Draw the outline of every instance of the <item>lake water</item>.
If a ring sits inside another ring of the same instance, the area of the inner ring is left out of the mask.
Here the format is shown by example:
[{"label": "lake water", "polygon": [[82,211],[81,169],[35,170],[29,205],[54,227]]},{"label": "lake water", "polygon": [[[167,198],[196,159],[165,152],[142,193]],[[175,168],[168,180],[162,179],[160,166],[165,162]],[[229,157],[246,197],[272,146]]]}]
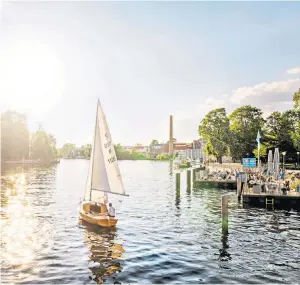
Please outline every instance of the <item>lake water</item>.
[{"label": "lake water", "polygon": [[128,283],[248,283],[298,283],[300,276],[300,213],[283,211],[267,211],[263,209],[243,209],[234,195],[229,198],[229,236],[221,236],[220,196],[228,191],[216,189],[186,189],[186,173],[182,171],[180,196],[175,189],[175,177],[169,162],[135,161],[120,161],[120,167],[127,193],[131,196],[114,201],[119,220],[116,230],[103,230],[80,223],[78,216],[78,204],[84,192],[89,161],[83,160],[61,160],[61,164],[48,168],[32,168],[25,170],[23,180],[17,185],[10,181],[10,176],[17,173],[16,169],[2,172],[1,202],[1,249],[2,283],[34,284],[51,283],[63,284]]}]

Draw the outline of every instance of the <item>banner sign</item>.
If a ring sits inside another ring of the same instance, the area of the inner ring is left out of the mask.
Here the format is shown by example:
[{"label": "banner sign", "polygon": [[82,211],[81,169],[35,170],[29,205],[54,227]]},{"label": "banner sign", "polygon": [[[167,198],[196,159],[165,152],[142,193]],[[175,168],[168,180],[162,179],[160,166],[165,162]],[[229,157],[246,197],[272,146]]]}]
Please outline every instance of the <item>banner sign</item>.
[{"label": "banner sign", "polygon": [[256,158],[243,158],[243,167],[246,168],[255,168],[256,166]]}]

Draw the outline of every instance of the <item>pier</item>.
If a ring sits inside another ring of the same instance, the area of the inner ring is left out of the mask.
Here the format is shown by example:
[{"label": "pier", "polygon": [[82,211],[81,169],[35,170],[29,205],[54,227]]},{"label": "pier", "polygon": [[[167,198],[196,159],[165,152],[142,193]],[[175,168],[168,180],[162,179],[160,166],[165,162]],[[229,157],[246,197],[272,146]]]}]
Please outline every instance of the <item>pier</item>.
[{"label": "pier", "polygon": [[200,168],[195,168],[193,172],[195,176],[194,180],[194,184],[199,187],[213,187],[233,190],[237,188],[237,183],[236,176],[232,177],[232,175],[227,174],[225,178],[218,178],[215,176],[210,174],[210,169],[208,168],[202,167]]},{"label": "pier", "polygon": [[[300,193],[299,188],[295,189],[286,189],[285,184],[285,180],[280,180],[271,182],[257,181],[252,185],[249,182],[248,176],[259,175],[256,177],[264,178],[261,174],[254,172],[252,174],[244,172],[239,172],[237,176],[227,172],[226,177],[223,170],[221,171],[217,170],[210,172],[210,169],[204,167],[192,168],[193,178],[193,186],[199,188],[217,188],[222,189],[235,190],[239,201],[242,200],[243,206],[246,207],[252,206],[257,207],[262,207],[268,209],[284,209],[288,210],[292,209],[300,212]],[[180,189],[180,173],[176,173],[176,185],[177,190]],[[187,178],[188,184],[190,184],[191,178],[191,171],[187,169]]]},{"label": "pier", "polygon": [[284,209],[288,210],[292,209],[300,212],[300,192],[292,191],[293,190],[287,191],[282,191],[280,183],[271,185],[274,187],[268,187],[268,184],[266,184],[267,189],[264,192],[261,188],[261,185],[256,185],[251,188],[244,187],[242,194],[243,204],[245,206],[250,206],[263,207],[267,209]]}]

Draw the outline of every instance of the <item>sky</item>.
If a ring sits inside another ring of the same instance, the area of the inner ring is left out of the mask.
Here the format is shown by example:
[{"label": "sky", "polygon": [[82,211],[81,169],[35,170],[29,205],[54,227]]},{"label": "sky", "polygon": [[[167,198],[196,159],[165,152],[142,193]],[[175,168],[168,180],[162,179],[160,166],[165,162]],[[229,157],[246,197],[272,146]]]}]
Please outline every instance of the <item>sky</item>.
[{"label": "sky", "polygon": [[29,126],[33,132],[40,122],[46,131],[56,136],[58,147],[68,142],[78,145],[91,143],[94,129],[97,101],[99,97],[107,118],[114,143],[125,145],[148,144],[154,139],[168,141],[169,115],[174,115],[174,137],[180,142],[188,142],[198,138],[198,125],[207,112],[218,107],[225,107],[229,115],[237,107],[248,104],[261,108],[266,116],[275,110],[282,111],[292,108],[292,95],[300,86],[300,3],[293,2],[76,2],[4,2],[1,7],[0,22],[0,112],[13,109],[27,114]]}]

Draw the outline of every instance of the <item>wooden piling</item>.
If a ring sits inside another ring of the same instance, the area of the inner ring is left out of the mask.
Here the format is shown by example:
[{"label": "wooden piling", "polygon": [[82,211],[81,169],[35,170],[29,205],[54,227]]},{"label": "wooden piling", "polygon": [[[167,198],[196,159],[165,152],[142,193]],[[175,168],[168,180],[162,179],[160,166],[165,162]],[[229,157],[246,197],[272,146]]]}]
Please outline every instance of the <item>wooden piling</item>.
[{"label": "wooden piling", "polygon": [[187,186],[189,190],[191,186],[191,171],[189,170],[187,170]]},{"label": "wooden piling", "polygon": [[242,189],[242,181],[241,177],[237,177],[237,195],[239,200],[241,199]]},{"label": "wooden piling", "polygon": [[222,197],[221,206],[222,224],[222,233],[224,234],[228,234],[228,195],[223,195]]},{"label": "wooden piling", "polygon": [[196,169],[194,167],[193,172],[193,183],[196,179]]},{"label": "wooden piling", "polygon": [[180,190],[180,173],[176,173],[176,190]]}]

